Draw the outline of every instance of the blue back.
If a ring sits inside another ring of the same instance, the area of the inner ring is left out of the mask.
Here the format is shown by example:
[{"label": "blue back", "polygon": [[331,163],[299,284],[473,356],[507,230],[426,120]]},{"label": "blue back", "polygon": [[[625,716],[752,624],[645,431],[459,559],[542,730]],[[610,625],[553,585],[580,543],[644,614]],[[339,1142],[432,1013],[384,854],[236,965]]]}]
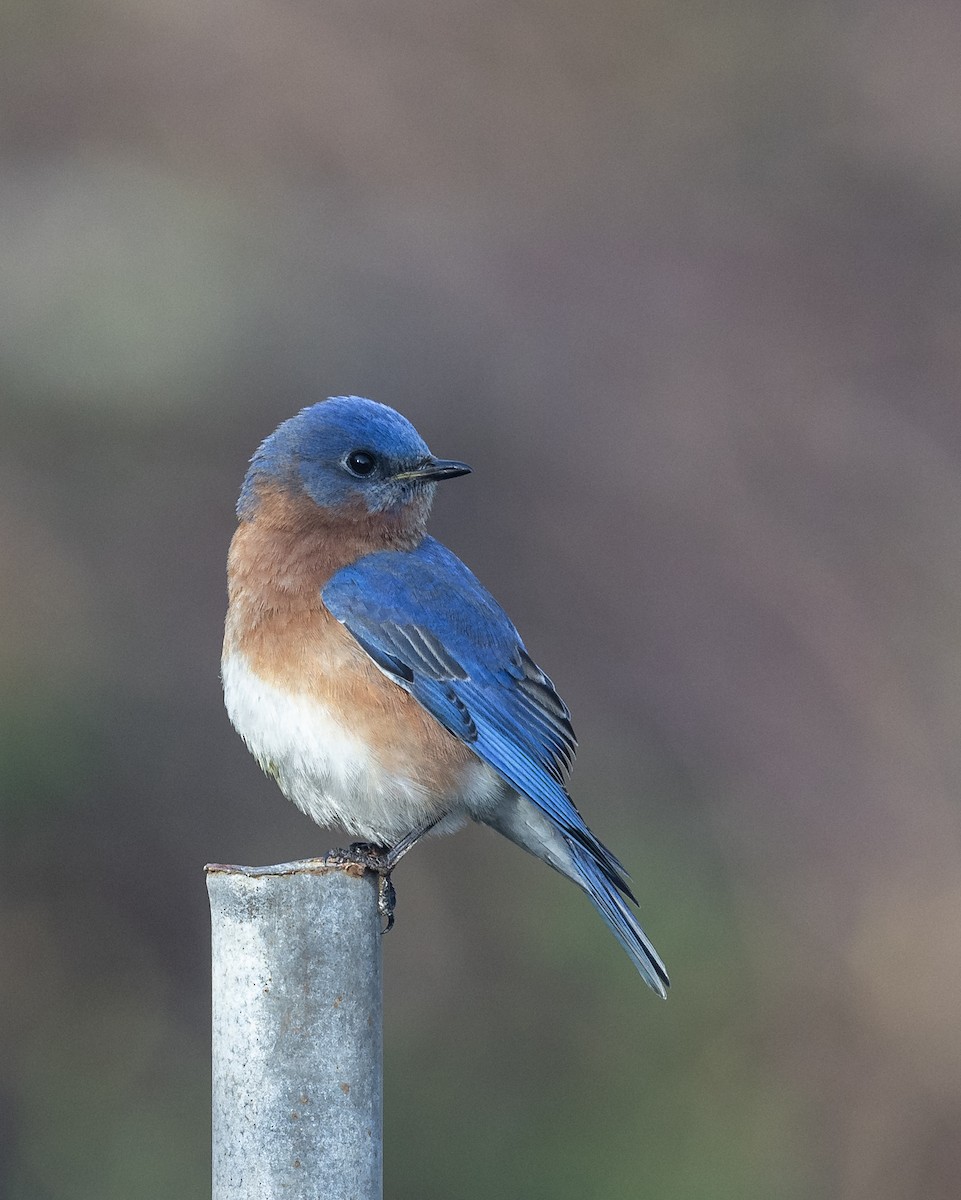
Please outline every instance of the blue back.
[{"label": "blue back", "polygon": [[533,801],[568,835],[595,855],[612,881],[627,892],[621,865],[587,828],[564,787],[577,745],[567,709],[549,680],[528,655],[518,633],[500,605],[453,553],[428,536],[413,551],[382,551],[364,557],[336,573],[321,593],[330,612],[349,629],[371,657],[403,686],[452,733],[467,744],[517,790]]}]

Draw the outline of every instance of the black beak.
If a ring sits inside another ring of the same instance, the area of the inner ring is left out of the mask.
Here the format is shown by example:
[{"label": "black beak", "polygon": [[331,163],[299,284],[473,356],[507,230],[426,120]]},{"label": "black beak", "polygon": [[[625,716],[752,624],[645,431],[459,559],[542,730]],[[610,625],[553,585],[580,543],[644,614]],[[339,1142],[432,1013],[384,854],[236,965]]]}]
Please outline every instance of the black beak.
[{"label": "black beak", "polygon": [[450,479],[470,473],[472,468],[463,462],[430,458],[415,468],[397,473],[393,478],[402,481],[413,480],[426,482]]}]

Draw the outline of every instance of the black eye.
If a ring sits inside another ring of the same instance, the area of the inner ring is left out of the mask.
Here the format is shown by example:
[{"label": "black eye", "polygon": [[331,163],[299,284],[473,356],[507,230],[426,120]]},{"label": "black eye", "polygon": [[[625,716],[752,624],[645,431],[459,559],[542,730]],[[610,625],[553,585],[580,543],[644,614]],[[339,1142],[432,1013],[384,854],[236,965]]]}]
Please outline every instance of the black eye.
[{"label": "black eye", "polygon": [[377,464],[375,456],[369,452],[361,450],[356,450],[347,455],[345,463],[349,471],[355,475],[361,477],[369,476],[374,470]]}]

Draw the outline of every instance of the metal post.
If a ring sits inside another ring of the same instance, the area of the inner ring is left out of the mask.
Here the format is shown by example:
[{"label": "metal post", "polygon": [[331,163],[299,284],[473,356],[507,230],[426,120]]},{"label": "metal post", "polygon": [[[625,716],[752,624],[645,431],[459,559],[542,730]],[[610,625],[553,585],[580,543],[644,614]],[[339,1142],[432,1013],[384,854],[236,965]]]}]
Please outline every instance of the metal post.
[{"label": "metal post", "polygon": [[317,859],[271,867],[207,866],[207,880],[212,919],[213,1031],[213,1200],[382,1200],[382,996],[380,930],[376,879],[356,867],[330,867]]}]

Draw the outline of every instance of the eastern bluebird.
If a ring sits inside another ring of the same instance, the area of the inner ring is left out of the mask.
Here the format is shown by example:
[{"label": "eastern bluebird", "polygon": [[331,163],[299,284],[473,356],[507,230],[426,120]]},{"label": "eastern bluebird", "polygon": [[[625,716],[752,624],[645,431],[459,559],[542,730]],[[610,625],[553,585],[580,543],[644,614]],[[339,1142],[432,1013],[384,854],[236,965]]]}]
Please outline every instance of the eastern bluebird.
[{"label": "eastern bluebird", "polygon": [[648,985],[663,998],[669,985],[668,972],[625,901],[634,900],[620,863],[588,829],[565,789],[576,746],[568,710],[547,675],[535,664],[505,612],[456,556],[424,532],[438,481],[469,473],[466,464],[435,458],[411,424],[391,407],[348,395],[317,403],[281,424],[253,455],[237,504],[239,523],[228,558],[229,604],[221,666],[228,716],[256,759],[292,802],[320,825],[338,824],[373,846],[389,848],[372,862],[387,878],[398,860],[425,832],[455,830],[468,818],[489,825],[578,884],[592,900]]}]

